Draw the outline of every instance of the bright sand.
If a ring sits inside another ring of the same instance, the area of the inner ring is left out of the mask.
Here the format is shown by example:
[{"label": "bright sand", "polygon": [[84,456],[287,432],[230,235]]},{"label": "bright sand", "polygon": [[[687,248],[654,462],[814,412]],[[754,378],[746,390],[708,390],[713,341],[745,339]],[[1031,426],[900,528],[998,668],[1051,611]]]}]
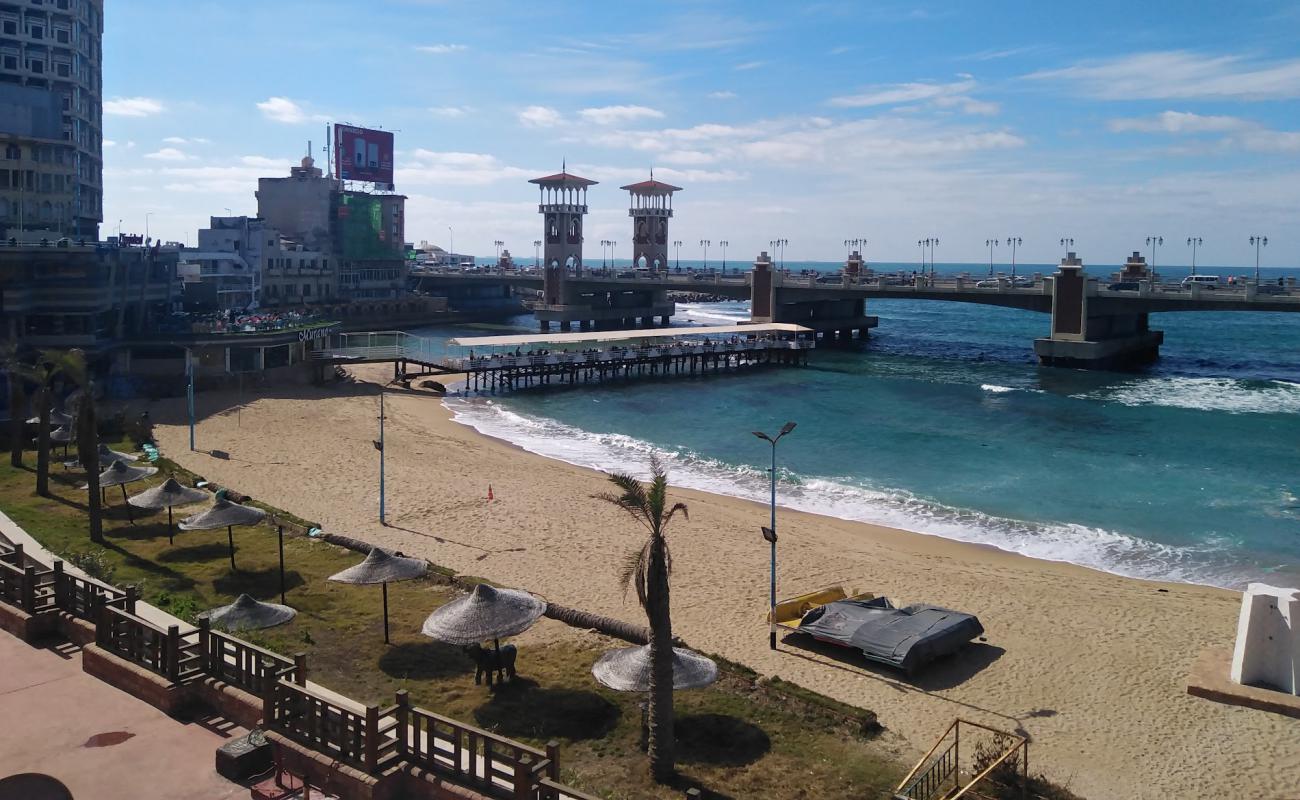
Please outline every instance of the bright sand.
[{"label": "bright sand", "polygon": [[[834,583],[887,595],[897,603],[928,602],[978,614],[988,639],[910,680],[850,657],[837,660],[785,643],[770,652],[764,616],[768,601],[768,550],[758,534],[768,515],[763,505],[697,491],[674,490],[691,512],[672,527],[674,632],[696,647],[876,712],[882,724],[905,739],[914,760],[956,716],[1032,736],[1031,766],[1089,798],[1279,798],[1300,796],[1300,721],[1196,698],[1184,693],[1189,668],[1203,648],[1232,646],[1240,595],[1215,588],[1141,581],[933,537],[805,513],[781,510],[778,594],[787,597]],[[436,563],[536,593],[560,603],[642,623],[645,617],[619,590],[615,575],[626,554],[642,542],[643,530],[618,510],[589,496],[609,488],[602,474],[528,453],[454,422],[439,400],[425,393],[399,392],[387,394],[387,528],[377,521],[376,385],[362,383],[350,386],[285,388],[245,396],[241,412],[232,393],[199,395],[198,449],[228,451],[228,461],[189,451],[182,401],[167,401],[152,410],[162,450],[191,470],[339,532],[424,556]],[[388,367],[357,367],[353,373],[382,381]]]}]

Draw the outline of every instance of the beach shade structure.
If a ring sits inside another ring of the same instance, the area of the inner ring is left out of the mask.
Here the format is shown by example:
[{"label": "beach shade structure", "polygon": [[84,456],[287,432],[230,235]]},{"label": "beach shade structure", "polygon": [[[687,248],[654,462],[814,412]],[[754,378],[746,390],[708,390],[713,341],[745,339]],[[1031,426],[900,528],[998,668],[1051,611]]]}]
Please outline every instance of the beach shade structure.
[{"label": "beach shade structure", "polygon": [[209,494],[199,489],[182,486],[174,477],[169,477],[165,482],[128,498],[127,503],[133,507],[156,511],[166,507],[168,515],[168,525],[169,545],[174,543],[173,515],[172,510],[173,506],[187,505],[207,499]]},{"label": "beach shade structure", "polygon": [[384,642],[389,644],[388,588],[388,583],[412,579],[422,576],[427,572],[428,564],[425,560],[391,554],[375,546],[361,563],[330,576],[328,580],[336,582],[358,585],[382,584],[383,590]]},{"label": "beach shade structure", "polygon": [[[649,644],[641,646],[623,648],[607,651],[598,658],[591,671],[597,681],[608,688],[624,692],[649,692],[652,666]],[[706,657],[685,648],[673,647],[672,652],[673,690],[702,688],[714,683],[718,676],[717,664]],[[642,712],[641,729],[641,748],[648,748],[648,699],[640,704]]]},{"label": "beach shade structure", "polygon": [[223,527],[227,528],[231,569],[237,569],[235,562],[235,551],[233,541],[233,526],[257,525],[265,518],[266,512],[258,508],[234,503],[223,498],[215,501],[213,505],[205,511],[182,520],[179,524],[179,529],[187,531],[214,530]]},{"label": "beach shade structure", "polygon": [[133,524],[134,520],[126,492],[125,485],[153,475],[157,472],[157,468],[131,466],[120,460],[114,460],[108,467],[101,472],[99,479],[101,489],[119,485],[122,489],[123,500],[127,503],[128,517]]},{"label": "beach shade structure", "polygon": [[101,443],[98,448],[99,459],[100,463],[111,463],[112,461],[119,460],[130,463],[139,459],[137,455],[114,450]]},{"label": "beach shade structure", "polygon": [[422,625],[422,633],[436,640],[454,645],[467,646],[493,640],[499,651],[499,639],[519,634],[531,627],[545,612],[547,605],[545,601],[525,591],[495,588],[486,584],[477,584],[469,595],[446,604],[432,612]]},{"label": "beach shade structure", "polygon": [[68,444],[75,438],[75,434],[70,426],[65,425],[56,428],[50,432],[49,437],[51,442],[59,443],[63,445],[63,453],[65,459],[68,454]]},{"label": "beach shade structure", "polygon": [[[57,409],[51,409],[49,423],[53,426],[64,426],[71,425],[74,421],[73,417],[66,413]],[[35,425],[40,423],[40,416],[35,416],[27,420],[27,424],[31,424]]]},{"label": "beach shade structure", "polygon": [[[649,644],[640,646],[610,650],[601,655],[592,668],[592,673],[598,682],[614,690],[628,692],[649,692],[652,665]],[[702,688],[715,682],[718,676],[718,665],[710,659],[686,648],[673,647],[673,690]]]},{"label": "beach shade structure", "polygon": [[240,595],[233,603],[212,609],[199,615],[209,620],[212,625],[234,632],[238,631],[264,629],[284,624],[292,620],[296,615],[296,610],[286,605],[257,601],[246,593]]}]

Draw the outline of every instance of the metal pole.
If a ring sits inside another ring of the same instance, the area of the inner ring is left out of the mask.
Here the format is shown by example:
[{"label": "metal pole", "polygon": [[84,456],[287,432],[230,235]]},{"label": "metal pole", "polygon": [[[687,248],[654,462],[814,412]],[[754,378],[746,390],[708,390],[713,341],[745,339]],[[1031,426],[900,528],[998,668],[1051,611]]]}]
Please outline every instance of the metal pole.
[{"label": "metal pole", "polygon": [[194,368],[192,358],[192,351],[186,347],[186,363],[188,379],[187,392],[187,404],[189,420],[189,446],[191,451],[195,451],[195,414],[194,391]]},{"label": "metal pole", "polygon": [[776,441],[772,440],[771,481],[770,528],[773,534],[770,546],[770,611],[769,618],[770,624],[769,641],[770,649],[776,650],[776,632],[775,617],[776,595]]},{"label": "metal pole", "polygon": [[379,432],[380,465],[379,472],[379,516],[381,525],[386,525],[385,514],[385,462],[384,419],[385,415],[384,402],[384,394],[381,388],[380,399]]},{"label": "metal pole", "polygon": [[388,598],[387,583],[383,582],[382,586],[383,594],[384,635],[385,644],[389,644],[389,626],[388,603]]},{"label": "metal pole", "polygon": [[283,537],[283,525],[277,525],[277,530],[279,557],[280,598],[281,604],[285,604],[285,577]]}]

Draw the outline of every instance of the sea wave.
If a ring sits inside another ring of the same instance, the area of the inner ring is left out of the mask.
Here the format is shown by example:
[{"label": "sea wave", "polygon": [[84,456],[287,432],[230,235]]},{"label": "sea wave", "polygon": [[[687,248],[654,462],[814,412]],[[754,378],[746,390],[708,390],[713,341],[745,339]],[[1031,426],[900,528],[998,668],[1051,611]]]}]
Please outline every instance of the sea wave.
[{"label": "sea wave", "polygon": [[1231,413],[1300,413],[1300,384],[1279,380],[1243,380],[1227,378],[1178,377],[1148,378],[1114,387],[1104,388],[1073,396],[1077,398],[1117,403],[1129,406],[1159,406]]},{"label": "sea wave", "polygon": [[676,318],[712,323],[737,324],[750,321],[750,315],[745,304],[738,303],[731,307],[723,303],[684,303],[678,302],[676,306]]},{"label": "sea wave", "polygon": [[[948,505],[901,490],[868,486],[845,476],[811,477],[780,472],[779,500],[783,507],[854,521],[871,523],[993,547],[1041,559],[1072,563],[1130,577],[1239,587],[1248,577],[1221,559],[1221,544],[1207,543],[1200,546],[1169,546],[1111,530],[1069,523],[1041,523],[1004,518]],[[544,456],[603,471],[638,471],[652,453],[658,455],[669,469],[675,485],[762,502],[768,500],[768,477],[765,469],[724,463],[683,448],[665,449],[625,434],[585,431],[554,420],[522,415],[488,399],[448,398],[444,401],[457,422]]]}]

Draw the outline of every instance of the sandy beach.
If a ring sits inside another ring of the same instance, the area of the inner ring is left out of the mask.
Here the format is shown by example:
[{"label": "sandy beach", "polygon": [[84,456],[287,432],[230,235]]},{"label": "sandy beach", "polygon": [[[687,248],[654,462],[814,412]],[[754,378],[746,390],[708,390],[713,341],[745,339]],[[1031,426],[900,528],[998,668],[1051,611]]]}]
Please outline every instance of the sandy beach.
[{"label": "sandy beach", "polygon": [[[911,680],[853,659],[837,660],[783,643],[775,653],[768,649],[766,624],[768,552],[757,531],[768,513],[762,505],[703,492],[677,490],[691,514],[672,530],[674,630],[691,645],[871,710],[919,756],[956,716],[1032,736],[1031,766],[1089,798],[1286,798],[1300,791],[1300,721],[1194,698],[1184,693],[1188,670],[1203,648],[1232,646],[1240,595],[1221,589],[1141,581],[913,533],[797,512],[782,511],[778,593],[786,597],[837,582],[906,603],[926,601],[978,614],[988,639]],[[625,600],[616,581],[617,566],[642,535],[619,511],[589,496],[606,488],[602,474],[536,456],[457,424],[436,396],[399,390],[387,396],[387,528],[377,522],[376,383],[361,382],[328,387],[290,387],[245,393],[237,414],[234,394],[199,395],[198,452],[189,452],[182,400],[150,406],[163,452],[191,470],[345,534],[418,554],[456,570],[533,591],[553,601],[635,621],[644,621],[633,600]],[[383,366],[354,370],[371,381],[384,380],[392,371]]]}]

